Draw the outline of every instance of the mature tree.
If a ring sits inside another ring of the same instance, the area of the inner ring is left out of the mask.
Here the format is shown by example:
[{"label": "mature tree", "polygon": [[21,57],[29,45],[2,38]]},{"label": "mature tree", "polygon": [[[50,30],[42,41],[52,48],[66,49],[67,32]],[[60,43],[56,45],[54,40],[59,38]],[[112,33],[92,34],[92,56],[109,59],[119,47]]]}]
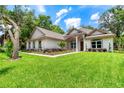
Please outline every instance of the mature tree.
[{"label": "mature tree", "polygon": [[58,33],[63,34],[65,33],[59,26],[55,25],[51,25],[51,30]]},{"label": "mature tree", "polygon": [[102,29],[104,29],[110,31],[111,31],[117,35],[117,37],[120,37],[124,31],[124,25],[123,27],[124,21],[124,11],[123,6],[118,6],[114,7],[108,10],[102,14],[99,21],[100,23],[99,27]]},{"label": "mature tree", "polygon": [[9,11],[9,17],[15,21],[16,22],[20,29],[20,47],[21,49],[25,49],[25,43],[26,41],[29,37],[31,32],[32,32],[36,25],[35,24],[35,19],[34,21],[35,18],[33,10],[29,10],[29,7],[27,6],[14,6],[14,9],[11,11]]},{"label": "mature tree", "polygon": [[121,46],[122,48],[123,43],[123,39],[124,27],[124,6],[117,6],[115,7],[114,7],[108,10],[102,14],[99,21],[100,23],[99,27],[102,29],[104,29],[112,32],[116,34],[116,37],[114,41],[115,41],[115,44],[118,48],[119,50]]},{"label": "mature tree", "polygon": [[64,34],[64,32],[59,26],[55,25],[52,24],[51,17],[49,16],[43,15],[39,15],[37,19],[36,17],[35,24],[35,25],[46,29],[51,30],[58,33]]},{"label": "mature tree", "polygon": [[51,20],[50,16],[43,15],[39,15],[37,19],[36,17],[35,23],[37,26],[50,30],[51,30],[52,21]]},{"label": "mature tree", "polygon": [[15,59],[19,58],[19,38],[20,28],[22,20],[20,19],[23,19],[23,11],[21,11],[21,6],[15,6],[13,11],[7,10],[4,5],[4,8],[1,8],[2,12],[1,13],[1,19],[3,22],[5,26],[5,28],[7,31],[12,42],[13,46],[12,58]]},{"label": "mature tree", "polygon": [[7,14],[8,11],[6,7],[8,7],[4,5],[0,5],[0,13],[5,14]]},{"label": "mature tree", "polygon": [[15,59],[19,58],[19,34],[20,30],[18,26],[12,19],[5,15],[1,15],[1,19],[4,20],[5,25],[7,25],[6,28],[6,29],[8,32],[10,36],[10,38],[13,44],[13,47],[12,58]]},{"label": "mature tree", "polygon": [[25,49],[26,41],[30,36],[30,35],[34,29],[36,25],[35,24],[35,20],[34,22],[35,17],[33,12],[31,11],[30,11],[26,13],[25,14],[23,18],[23,22],[20,29],[21,31],[20,35],[21,49]]}]

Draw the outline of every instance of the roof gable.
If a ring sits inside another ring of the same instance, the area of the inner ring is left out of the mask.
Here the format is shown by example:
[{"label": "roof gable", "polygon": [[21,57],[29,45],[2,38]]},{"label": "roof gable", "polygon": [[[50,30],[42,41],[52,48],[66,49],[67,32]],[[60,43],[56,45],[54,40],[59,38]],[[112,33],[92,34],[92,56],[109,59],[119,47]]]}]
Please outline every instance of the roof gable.
[{"label": "roof gable", "polygon": [[70,30],[66,32],[68,33],[65,33],[65,35],[69,35],[72,31],[73,33],[73,30],[76,28],[70,28],[72,29],[68,29]]},{"label": "roof gable", "polygon": [[94,30],[87,35],[91,36],[94,35],[92,36],[97,35],[108,34],[108,32],[107,31],[99,30]]},{"label": "roof gable", "polygon": [[74,28],[70,30],[65,34],[68,35],[69,35],[81,33],[86,34],[85,32],[79,29]]},{"label": "roof gable", "polygon": [[64,40],[64,36],[61,34],[48,30],[43,28],[37,27],[36,27],[34,32],[33,32],[31,36],[31,40],[37,39],[45,37],[52,38],[53,39]]},{"label": "roof gable", "polygon": [[[74,33],[74,31],[76,32],[77,31],[77,33],[82,33],[87,35],[91,32],[93,31],[93,30],[85,28],[79,27],[81,28],[73,28],[69,30],[66,34],[66,35],[70,35],[70,34]],[[76,30],[76,31],[75,31],[75,30]]]},{"label": "roof gable", "polygon": [[30,39],[33,40],[43,37],[44,37],[44,33],[43,33],[37,29],[36,28],[34,32],[33,30],[33,32]]},{"label": "roof gable", "polygon": [[74,29],[75,30],[72,30],[69,34],[69,35],[78,33],[78,31]]}]

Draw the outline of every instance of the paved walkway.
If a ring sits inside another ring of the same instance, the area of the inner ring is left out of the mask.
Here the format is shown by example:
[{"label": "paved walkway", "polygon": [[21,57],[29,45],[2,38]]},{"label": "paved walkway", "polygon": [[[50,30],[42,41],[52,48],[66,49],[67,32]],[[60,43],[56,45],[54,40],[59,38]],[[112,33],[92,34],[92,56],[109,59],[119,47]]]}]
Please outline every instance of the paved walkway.
[{"label": "paved walkway", "polygon": [[50,57],[57,57],[66,55],[78,53],[80,52],[74,52],[62,54],[54,55],[50,55],[40,54],[32,53],[22,52],[30,55],[33,55],[41,56]]}]

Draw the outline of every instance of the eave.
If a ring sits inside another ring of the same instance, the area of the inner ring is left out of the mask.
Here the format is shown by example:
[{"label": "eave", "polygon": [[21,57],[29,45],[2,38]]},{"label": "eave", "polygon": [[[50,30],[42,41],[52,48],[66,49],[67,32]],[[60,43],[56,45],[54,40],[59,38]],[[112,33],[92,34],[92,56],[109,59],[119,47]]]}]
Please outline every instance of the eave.
[{"label": "eave", "polygon": [[115,37],[115,34],[103,34],[101,35],[97,35],[91,36],[87,36],[86,39],[95,39],[104,38]]}]

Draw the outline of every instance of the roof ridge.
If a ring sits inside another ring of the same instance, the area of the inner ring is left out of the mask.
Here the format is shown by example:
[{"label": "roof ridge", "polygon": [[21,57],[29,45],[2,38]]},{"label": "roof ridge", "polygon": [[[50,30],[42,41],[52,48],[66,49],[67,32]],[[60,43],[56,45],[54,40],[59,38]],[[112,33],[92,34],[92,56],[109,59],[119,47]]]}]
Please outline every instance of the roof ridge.
[{"label": "roof ridge", "polygon": [[38,27],[36,27],[36,29],[43,33],[46,37],[51,37],[52,38],[64,40],[64,35],[50,30],[44,28]]},{"label": "roof ridge", "polygon": [[[63,34],[58,33],[51,30],[50,30],[40,27],[37,26],[36,28],[41,29],[48,30],[46,31],[51,32],[56,34],[63,35]],[[45,34],[45,33],[44,32],[44,34]]]},{"label": "roof ridge", "polygon": [[90,30],[94,30],[92,29],[83,27],[79,27],[78,29],[82,28]]}]

